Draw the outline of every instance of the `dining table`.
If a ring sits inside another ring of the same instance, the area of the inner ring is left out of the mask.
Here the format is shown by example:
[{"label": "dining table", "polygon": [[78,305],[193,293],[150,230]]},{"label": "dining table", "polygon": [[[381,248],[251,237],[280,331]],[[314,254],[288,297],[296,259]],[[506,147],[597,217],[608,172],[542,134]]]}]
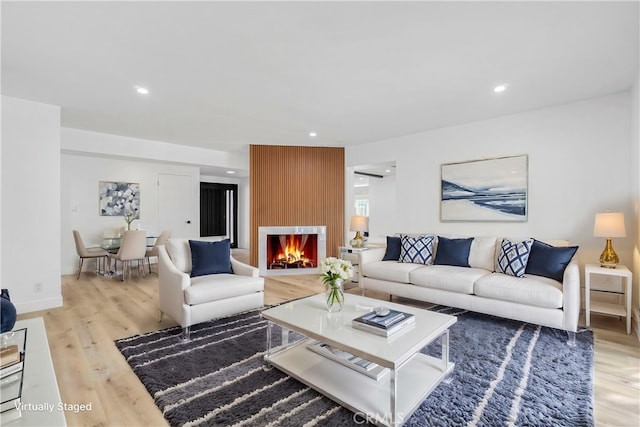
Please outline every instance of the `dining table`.
[{"label": "dining table", "polygon": [[[122,243],[124,236],[115,236],[113,237],[103,237],[102,241],[101,246],[104,250],[113,254],[117,253]],[[152,248],[158,236],[146,236],[147,241],[146,244],[147,248]]]},{"label": "dining table", "polygon": [[[117,254],[122,244],[124,236],[112,236],[108,237],[103,237],[101,245],[103,249],[111,254]],[[117,271],[111,269],[111,259],[109,259],[104,268],[103,275],[108,277],[112,277],[117,275]],[[152,248],[158,236],[146,236],[146,244],[147,248]]]}]

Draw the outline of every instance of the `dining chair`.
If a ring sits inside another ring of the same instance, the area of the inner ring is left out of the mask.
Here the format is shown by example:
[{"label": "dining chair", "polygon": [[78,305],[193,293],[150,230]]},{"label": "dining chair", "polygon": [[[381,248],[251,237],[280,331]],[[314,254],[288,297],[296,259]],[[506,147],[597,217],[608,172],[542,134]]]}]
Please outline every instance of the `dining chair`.
[{"label": "dining chair", "polygon": [[134,260],[138,262],[138,272],[142,266],[142,276],[145,277],[144,266],[144,260],[146,252],[146,230],[131,230],[129,231],[125,231],[120,248],[116,254],[108,254],[109,258],[115,260],[115,269],[117,272],[117,261],[122,261],[122,281],[124,281],[128,269],[130,276],[131,274],[131,265]]},{"label": "dining chair", "polygon": [[171,236],[172,232],[171,230],[163,230],[157,238],[152,248],[148,248],[146,251],[146,258],[149,270],[149,274],[151,274],[151,270],[150,257],[158,257],[158,246],[164,245]]},{"label": "dining chair", "polygon": [[100,271],[99,270],[99,262],[102,261],[103,265],[102,267],[104,272],[104,264],[105,258],[108,254],[103,248],[99,247],[89,247],[87,248],[84,244],[80,234],[78,230],[73,230],[73,235],[77,253],[79,257],[77,279],[79,279],[82,269],[84,259],[88,258],[92,259],[96,259],[96,272]]}]

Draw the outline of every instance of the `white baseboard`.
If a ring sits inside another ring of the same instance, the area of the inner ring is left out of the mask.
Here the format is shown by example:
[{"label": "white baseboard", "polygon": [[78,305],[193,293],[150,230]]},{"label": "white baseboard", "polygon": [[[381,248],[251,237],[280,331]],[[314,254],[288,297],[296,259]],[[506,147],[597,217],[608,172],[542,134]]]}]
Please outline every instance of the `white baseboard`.
[{"label": "white baseboard", "polygon": [[57,297],[53,297],[25,302],[23,303],[18,303],[14,302],[16,309],[18,315],[26,313],[60,307],[64,306],[62,296]]}]

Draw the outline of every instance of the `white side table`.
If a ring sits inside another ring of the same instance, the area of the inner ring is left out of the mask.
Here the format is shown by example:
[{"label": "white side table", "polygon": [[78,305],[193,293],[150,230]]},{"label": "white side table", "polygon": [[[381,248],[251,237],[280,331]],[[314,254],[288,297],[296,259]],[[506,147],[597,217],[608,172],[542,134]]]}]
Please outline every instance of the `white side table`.
[{"label": "white side table", "polygon": [[354,267],[354,275],[351,281],[354,283],[357,283],[359,279],[359,274],[360,254],[364,251],[368,249],[367,247],[358,248],[354,248],[350,246],[339,246],[339,258],[347,260],[351,262]]},{"label": "white side table", "polygon": [[[626,330],[627,334],[631,334],[631,323],[632,273],[626,266],[618,265],[615,269],[602,267],[598,264],[585,264],[585,309],[586,327],[590,326],[590,312],[626,317]],[[591,289],[591,276],[593,274],[616,277],[620,277],[622,282],[622,291],[616,291],[597,289]],[[591,302],[591,292],[601,292],[605,293],[616,294],[623,297],[621,303],[608,303],[595,301]]]}]

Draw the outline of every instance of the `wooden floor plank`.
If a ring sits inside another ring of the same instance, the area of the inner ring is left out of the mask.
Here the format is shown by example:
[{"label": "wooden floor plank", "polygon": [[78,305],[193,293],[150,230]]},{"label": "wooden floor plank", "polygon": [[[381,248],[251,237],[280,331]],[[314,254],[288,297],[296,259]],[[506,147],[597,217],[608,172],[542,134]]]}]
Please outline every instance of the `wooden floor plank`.
[{"label": "wooden floor plank", "polygon": [[[65,416],[69,426],[167,426],[166,422],[147,391],[114,345],[116,339],[175,326],[176,322],[166,316],[162,323],[158,322],[158,277],[155,273],[143,278],[132,277],[124,283],[117,278],[104,278],[91,273],[83,273],[78,281],[73,274],[62,276],[63,307],[17,316],[21,319],[43,316],[61,396],[64,404],[92,403],[92,410],[84,412],[66,411]],[[634,427],[640,425],[640,345],[635,335],[626,335],[623,323],[617,318],[597,316],[591,319],[595,340],[595,417],[597,426]],[[265,304],[274,304],[320,292],[324,289],[319,276],[315,275],[273,276],[265,280]],[[366,295],[388,301],[388,293],[370,292]],[[397,301],[421,306],[419,302],[404,299]],[[348,293],[359,293],[358,288],[351,288]]]}]

